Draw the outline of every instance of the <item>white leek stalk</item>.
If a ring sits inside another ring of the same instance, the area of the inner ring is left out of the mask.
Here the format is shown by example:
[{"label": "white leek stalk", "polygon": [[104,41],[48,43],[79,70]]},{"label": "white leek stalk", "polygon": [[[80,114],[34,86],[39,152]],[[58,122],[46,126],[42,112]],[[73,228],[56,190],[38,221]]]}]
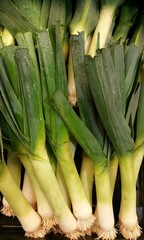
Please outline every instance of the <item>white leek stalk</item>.
[{"label": "white leek stalk", "polygon": [[0,172],[0,190],[3,195],[7,199],[15,214],[21,224],[22,227],[26,233],[24,234],[28,235],[27,234],[32,237],[44,237],[45,233],[45,232],[41,225],[41,218],[38,213],[34,210],[25,198],[22,193],[19,187],[16,183],[11,174],[4,160],[3,153],[0,160],[1,161]]},{"label": "white leek stalk", "polygon": [[[132,236],[133,239],[137,239],[141,234],[141,229],[139,225],[138,224],[138,220],[136,210],[136,191],[134,187],[135,185],[136,187],[135,178],[135,174],[133,160],[131,154],[127,155],[128,156],[125,156],[119,161],[120,167],[121,180],[122,188],[121,187],[122,192],[121,197],[122,195],[121,201],[119,215],[119,230],[122,235],[127,239],[128,239]],[[127,173],[126,175],[125,169],[127,169]]]},{"label": "white leek stalk", "polygon": [[[17,156],[17,155],[14,151],[10,150],[8,150],[7,155],[7,165],[17,185],[20,187],[21,177],[21,165],[20,161]],[[6,196],[3,196],[2,203],[3,205],[1,211],[3,214],[10,217],[10,216],[14,216],[14,214],[13,210],[10,205],[6,198],[4,197]]]},{"label": "white leek stalk", "polygon": [[78,221],[78,229],[82,230],[84,228],[84,230],[88,224],[89,227],[89,220],[91,223],[92,212],[92,208],[85,195],[79,176],[74,163],[74,160],[71,153],[70,149],[70,145],[68,142],[64,142],[60,148],[59,146],[57,150],[56,150],[58,158],[57,156],[57,158],[58,160],[64,176],[69,192],[69,195],[71,200],[73,212]]},{"label": "white leek stalk", "polygon": [[[94,168],[95,178],[97,193],[97,199],[99,203],[97,206],[98,214],[98,225],[102,224],[101,230],[97,232],[101,238],[102,235],[104,239],[108,239],[110,238],[105,238],[110,236],[113,240],[116,236],[116,232],[114,226],[114,219],[112,201],[111,185],[110,182],[108,169],[107,165],[107,161],[104,154],[100,144],[99,143],[94,136],[88,129],[84,123],[75,113],[69,105],[68,101],[64,97],[60,91],[57,91],[54,96],[52,104],[53,104],[55,108],[63,119],[79,143],[91,158],[92,159],[94,159]],[[107,224],[104,228],[101,213],[103,216],[104,210],[107,210],[107,214],[105,211],[105,219],[107,219]],[[78,123],[76,124],[72,124],[73,122]],[[104,203],[106,207],[104,208]],[[110,229],[107,228],[110,227]]]},{"label": "white leek stalk", "polygon": [[24,166],[26,170],[26,174],[24,180],[25,181],[26,179],[26,182],[24,188],[25,188],[23,193],[33,208],[36,207],[36,209],[40,216],[41,216],[43,229],[44,229],[47,234],[56,223],[54,219],[54,214],[51,206],[50,205],[43,192],[36,177],[34,170],[32,167],[29,157],[27,154],[21,154],[23,155],[19,155],[19,157]]},{"label": "white leek stalk", "polygon": [[[86,197],[88,200],[93,210],[93,192],[94,176],[94,163],[92,159],[84,152],[82,156],[82,162],[80,172],[80,177],[81,181]],[[91,224],[90,224],[89,228],[86,229],[86,233],[87,235],[91,235],[92,233],[93,226],[95,219],[95,215],[91,215],[93,216],[91,218],[93,223]]]},{"label": "white leek stalk", "polygon": [[123,0],[117,0],[119,1],[109,0],[110,1],[101,0],[101,5],[99,19],[98,23],[94,31],[94,32],[89,50],[88,51],[88,55],[91,55],[93,58],[96,54],[96,51],[99,47],[100,49],[104,47],[105,47],[105,45],[109,36],[109,33],[112,32],[112,29],[111,29],[114,25],[115,17],[117,8],[125,1]]},{"label": "white leek stalk", "polygon": [[94,163],[92,159],[85,153],[83,153],[82,159],[82,163],[80,172],[80,176],[82,184],[85,194],[91,205],[92,207],[92,193],[94,178]]},{"label": "white leek stalk", "polygon": [[65,201],[69,207],[69,208],[71,207],[71,203],[68,191],[65,180],[63,176],[63,174],[60,167],[59,163],[57,163],[56,170],[56,175],[59,186],[64,197]]},{"label": "white leek stalk", "polygon": [[[96,219],[96,220],[91,231],[95,233],[100,237],[98,238],[107,239],[115,239],[116,237],[117,232],[115,228],[114,227],[115,224],[114,219],[114,215],[112,201],[112,193],[110,181],[109,172],[108,168],[103,171],[100,171],[98,174],[98,169],[95,169],[95,174],[96,192],[97,202],[94,215],[95,215]],[[102,185],[104,187],[100,188],[102,187],[98,187]]]},{"label": "white leek stalk", "polygon": [[36,199],[33,188],[30,178],[27,172],[28,171],[25,171],[24,176],[22,188],[22,191],[25,197],[31,206],[35,209],[36,209]]},{"label": "white leek stalk", "polygon": [[9,46],[15,44],[15,39],[13,35],[12,35],[8,29],[4,28],[2,32],[2,41],[4,46]]},{"label": "white leek stalk", "polygon": [[[57,162],[56,166],[56,170],[55,172],[59,187],[64,198],[65,202],[70,209],[71,209],[71,202],[67,186],[62,172],[60,166],[58,162]],[[55,222],[56,226],[53,227],[53,231],[55,234],[60,233],[62,234],[61,228],[60,230],[58,223],[57,225],[55,220]],[[71,234],[67,233],[69,234],[67,234],[65,235],[69,238]],[[73,237],[73,234],[72,235]]]},{"label": "white leek stalk", "polygon": [[65,233],[70,233],[76,230],[77,226],[77,222],[71,211],[68,207],[65,201],[61,192],[56,178],[50,163],[47,153],[44,149],[38,150],[42,153],[40,157],[34,156],[36,157],[31,156],[31,160],[32,166],[36,174],[36,176],[45,195],[51,206],[54,211],[54,216],[56,219],[58,223],[61,230]]},{"label": "white leek stalk", "polygon": [[[55,54],[51,45],[51,41],[50,36],[48,31],[42,31],[38,36],[39,52],[43,81],[42,80],[43,85],[48,87],[46,91],[46,87],[43,90],[43,104],[45,116],[45,121],[48,129],[47,133],[48,133],[47,137],[51,142],[53,150],[54,148],[55,155],[59,164],[66,182],[70,197],[71,201],[73,214],[80,223],[87,222],[91,217],[92,213],[92,209],[87,199],[83,190],[79,175],[77,171],[76,167],[71,150],[71,146],[69,134],[68,130],[65,125],[63,121],[56,112],[55,112],[47,99],[52,96],[57,88],[62,88],[67,96],[67,81],[65,69],[65,64],[61,50],[60,43],[58,40],[58,27],[56,32],[57,36],[56,48],[57,52],[56,57],[56,63],[54,58]],[[61,213],[65,214],[64,208]],[[49,65],[49,69],[47,71],[47,64]],[[68,223],[68,217],[66,217],[67,221]],[[55,200],[51,203],[54,204]],[[69,227],[72,226],[70,223]],[[68,207],[66,203],[64,204]],[[81,225],[78,223],[79,227]],[[60,205],[60,198],[59,203]]]}]

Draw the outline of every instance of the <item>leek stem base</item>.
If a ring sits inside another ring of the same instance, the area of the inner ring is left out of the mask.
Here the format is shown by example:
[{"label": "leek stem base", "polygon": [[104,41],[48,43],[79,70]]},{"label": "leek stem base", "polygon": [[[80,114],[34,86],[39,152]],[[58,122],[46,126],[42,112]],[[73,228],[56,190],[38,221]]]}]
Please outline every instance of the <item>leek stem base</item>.
[{"label": "leek stem base", "polygon": [[123,224],[120,220],[118,225],[119,227],[119,231],[125,239],[134,239],[134,240],[141,236],[142,232],[141,228],[138,223],[137,221],[136,224],[132,226],[128,226],[124,224]]}]

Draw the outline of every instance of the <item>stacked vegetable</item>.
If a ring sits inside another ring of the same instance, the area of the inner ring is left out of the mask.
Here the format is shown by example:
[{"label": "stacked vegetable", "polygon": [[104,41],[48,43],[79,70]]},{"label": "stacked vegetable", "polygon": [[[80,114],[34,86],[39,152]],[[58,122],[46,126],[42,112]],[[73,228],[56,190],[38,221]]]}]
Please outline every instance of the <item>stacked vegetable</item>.
[{"label": "stacked vegetable", "polygon": [[[136,184],[143,159],[144,151],[144,126],[143,122],[144,82],[143,54],[144,30],[143,8],[138,1],[120,0],[116,1],[94,0],[81,1],[51,0],[25,0],[21,1],[13,0],[0,1],[0,22],[1,26],[0,51],[0,142],[1,151],[0,166],[0,189],[3,199],[1,212],[8,216],[16,216],[25,232],[25,236],[36,238],[43,237],[50,232],[60,233],[71,239],[76,239],[82,236],[96,234],[98,238],[111,240],[116,238],[118,231],[127,239],[137,239],[143,231],[139,225],[136,206]],[[115,210],[113,202],[116,180],[120,176],[119,189],[121,195],[119,213],[115,218]]]}]

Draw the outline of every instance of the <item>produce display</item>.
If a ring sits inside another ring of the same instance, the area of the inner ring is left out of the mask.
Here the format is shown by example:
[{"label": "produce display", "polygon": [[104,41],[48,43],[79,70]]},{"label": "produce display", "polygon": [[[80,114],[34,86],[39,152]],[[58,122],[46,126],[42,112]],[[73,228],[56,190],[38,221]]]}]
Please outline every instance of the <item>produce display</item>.
[{"label": "produce display", "polygon": [[[136,189],[140,171],[143,162],[144,152],[144,61],[144,7],[140,1],[132,0],[32,0],[0,0],[0,150],[0,185],[1,200],[0,218],[3,213],[8,217],[16,216],[24,232],[25,236],[29,238],[42,238],[52,232],[61,234],[65,237],[72,240],[91,235],[103,240],[115,240],[119,234],[125,239],[136,240],[141,236],[143,229],[139,222],[137,211],[137,194]],[[119,205],[118,215],[115,210],[114,198]]]}]

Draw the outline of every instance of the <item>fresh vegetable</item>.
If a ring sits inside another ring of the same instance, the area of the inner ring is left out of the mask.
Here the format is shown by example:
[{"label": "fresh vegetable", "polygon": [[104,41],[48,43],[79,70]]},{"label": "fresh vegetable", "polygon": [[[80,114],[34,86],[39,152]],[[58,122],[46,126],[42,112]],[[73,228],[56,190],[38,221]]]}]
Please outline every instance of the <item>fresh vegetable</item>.
[{"label": "fresh vegetable", "polygon": [[88,155],[89,155],[92,160],[93,158],[94,164],[95,180],[97,192],[97,201],[98,205],[97,210],[98,216],[97,220],[97,224],[99,237],[104,238],[108,236],[112,239],[114,239],[116,235],[116,232],[114,228],[114,219],[112,201],[111,187],[110,184],[107,166],[107,160],[103,151],[100,144],[81,119],[77,116],[75,112],[71,109],[67,100],[59,89],[52,98],[52,104],[57,111],[64,120],[68,128],[72,133]]},{"label": "fresh vegetable", "polygon": [[[4,90],[9,91],[8,87],[1,86],[1,91],[3,98],[3,103],[7,104],[7,108],[2,107],[1,109],[9,125],[12,129],[16,135],[15,140],[15,145],[19,142],[18,138],[24,144],[19,147],[21,159],[22,160],[25,154],[28,160],[22,161],[26,168],[30,163],[38,180],[41,188],[48,202],[54,211],[55,215],[61,229],[65,232],[70,232],[75,230],[77,226],[76,220],[70,210],[66,204],[62,195],[59,188],[56,178],[49,160],[45,144],[45,128],[42,108],[40,94],[39,89],[37,72],[35,70],[35,66],[26,48],[18,48],[15,53],[16,61],[17,66],[18,64],[19,79],[22,91],[21,95],[22,97],[22,103],[19,102],[11,88],[9,97],[13,97],[12,102],[18,108],[15,108],[15,112],[11,113],[10,101],[6,97],[4,94]],[[3,80],[3,84],[6,84],[6,73],[3,65],[1,65],[1,77]],[[10,86],[10,83],[7,77],[7,86]],[[57,202],[56,200],[56,196],[60,196]],[[23,111],[20,111],[22,106],[20,105],[23,104]],[[31,169],[29,167],[25,169],[28,171]],[[35,126],[37,130],[31,129]],[[64,222],[65,217],[67,219],[65,223]],[[49,186],[45,183],[48,181]],[[25,107],[29,105],[29,109]],[[60,204],[60,207],[57,205]]]},{"label": "fresh vegetable", "polygon": [[[46,124],[47,130],[47,138],[48,138],[58,162],[64,177],[67,187],[71,201],[73,213],[78,221],[78,229],[83,232],[88,227],[89,228],[93,221],[92,208],[89,203],[86,197],[82,187],[81,183],[74,161],[71,151],[70,146],[70,139],[69,134],[66,128],[64,123],[56,112],[54,111],[49,102],[49,98],[53,95],[56,90],[57,89],[61,88],[66,97],[67,96],[66,73],[65,68],[65,64],[61,46],[60,45],[60,37],[58,25],[57,24],[55,33],[56,38],[56,42],[52,42],[51,37],[51,32],[46,30],[42,31],[38,34],[38,49],[41,68],[42,86],[42,90],[43,106]],[[49,68],[46,67],[49,66]],[[88,221],[88,223],[85,222]]]},{"label": "fresh vegetable", "polygon": [[[85,53],[87,54],[91,40],[91,36],[93,31],[97,24],[99,17],[99,10],[98,12],[99,6],[99,2],[96,0],[87,0],[89,1],[83,0],[77,0],[76,3],[76,5],[74,15],[71,20],[69,26],[70,31],[70,35],[78,35],[78,34],[83,32],[84,33],[84,37]],[[76,93],[74,75],[73,68],[72,57],[71,48],[69,49],[68,68],[68,95],[70,103],[73,106],[75,106],[77,102],[77,98]],[[88,16],[90,15],[91,17]]]},{"label": "fresh vegetable", "polygon": [[[120,95],[120,89],[118,86],[117,75],[115,74],[115,70],[109,49],[102,49],[98,55],[94,59],[86,57],[87,69],[90,77],[89,82],[91,91],[101,119],[109,137],[113,145],[115,151],[117,155],[119,162],[121,177],[121,185],[122,183],[121,192],[122,190],[121,203],[119,216],[120,226],[120,230],[124,237],[128,239],[131,235],[133,233],[134,238],[139,237],[141,233],[140,229],[137,223],[136,206],[136,188],[135,181],[134,164],[132,158],[132,153],[134,148],[134,144],[129,127],[126,122],[123,113],[122,103]],[[128,73],[125,78],[125,83],[126,87],[131,85],[131,83],[128,84],[126,80],[131,78],[132,83],[135,74]],[[142,51],[141,47],[134,50],[138,53],[137,60],[138,60],[141,55]],[[127,89],[125,89],[125,90],[127,95]],[[104,120],[107,119],[107,121]]]},{"label": "fresh vegetable", "polygon": [[[113,240],[119,232],[127,239],[136,239],[141,235],[142,231],[137,213],[136,205],[139,195],[136,190],[137,185],[141,176],[144,152],[143,125],[143,78],[144,20],[143,15],[144,11],[143,4],[138,1],[120,0],[116,1],[94,0],[67,1],[63,0],[25,0],[21,1],[13,0],[0,1],[0,104],[1,154],[0,189],[3,201],[1,212],[18,218],[26,236],[34,238],[43,237],[50,232],[62,234],[71,240],[93,234],[104,240]],[[19,209],[15,195],[20,199],[23,209]],[[9,187],[5,189],[10,180],[13,191],[9,192]],[[4,203],[10,210],[9,214],[5,208]],[[36,220],[29,225],[32,217]]]},{"label": "fresh vegetable", "polygon": [[93,34],[90,46],[88,51],[88,55],[92,56],[92,57],[96,55],[96,50],[100,48],[100,49],[106,46],[108,43],[109,38],[111,38],[112,32],[115,24],[115,20],[117,12],[117,9],[126,1],[124,0],[117,0],[119,1],[109,0],[110,1],[101,0],[100,3],[100,13],[99,20]]},{"label": "fresh vegetable", "polygon": [[133,29],[130,29],[133,27],[138,15],[139,11],[139,5],[138,1],[132,1],[126,0],[128,1],[123,1],[125,2],[121,5],[120,10],[118,21],[114,28],[114,31],[112,35],[112,39],[115,41],[117,41],[121,44],[125,44],[128,39],[129,32]]},{"label": "fresh vegetable", "polygon": [[[8,168],[4,158],[4,151],[3,146],[2,135],[0,135],[1,141],[0,139],[1,148],[1,152],[0,165],[1,163],[0,172],[1,172],[0,176],[0,190],[5,198],[9,200],[8,201],[13,210],[20,222],[24,230],[33,237],[43,237],[45,234],[45,230],[42,228],[41,223],[41,219],[39,215],[31,206],[25,198],[20,189],[14,180]],[[20,208],[19,203],[21,203],[21,207]]]},{"label": "fresh vegetable", "polygon": [[[21,164],[15,152],[10,149],[9,149],[7,153],[7,165],[10,172],[18,186],[20,187],[21,177]],[[9,216],[14,216],[14,214],[13,210],[5,197],[3,195],[2,203],[2,207],[1,212],[5,215],[11,217]]]},{"label": "fresh vegetable", "polygon": [[[94,135],[99,142],[103,151],[104,151],[104,142],[105,130],[104,133],[104,137],[102,134],[102,125],[99,129],[99,118],[96,114],[96,109],[93,103],[93,101],[88,84],[88,81],[86,73],[83,62],[84,62],[84,40],[82,34],[80,34],[77,36],[75,35],[71,37],[72,53],[73,62],[75,78],[78,103],[79,110],[81,118],[89,129]],[[100,196],[104,194],[103,193],[106,186],[107,190],[107,194],[109,197],[108,201],[112,200],[112,193],[108,190],[110,186],[110,181],[108,167],[108,160],[106,154],[105,159],[101,164],[103,167],[103,172],[105,173],[99,174],[99,163],[94,165],[91,158],[85,153],[83,155],[80,175],[87,197],[92,205],[92,201],[93,181],[95,175],[96,194],[97,202],[95,210],[96,220],[93,229],[94,232],[98,234],[99,237],[110,235],[111,237],[115,237],[115,232],[113,228],[114,226],[114,221],[112,218],[111,223],[109,228],[105,222],[100,220],[101,212],[100,210],[101,198]],[[109,207],[107,212],[105,208],[105,218],[108,217],[109,219]],[[102,181],[100,177],[105,176],[102,178],[108,181],[104,180],[102,185],[99,184],[99,181]],[[112,201],[111,204],[112,206]]]}]

